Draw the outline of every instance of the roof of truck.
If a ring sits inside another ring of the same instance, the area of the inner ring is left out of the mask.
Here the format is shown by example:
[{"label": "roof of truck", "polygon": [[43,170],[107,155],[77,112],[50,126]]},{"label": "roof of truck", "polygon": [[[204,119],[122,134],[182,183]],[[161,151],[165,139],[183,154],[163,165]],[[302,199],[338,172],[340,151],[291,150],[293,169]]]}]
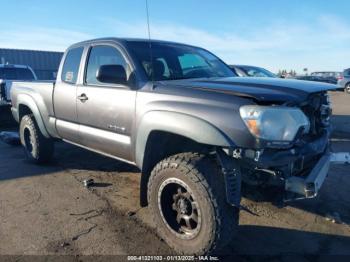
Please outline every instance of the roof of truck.
[{"label": "roof of truck", "polygon": [[155,43],[162,43],[175,44],[179,44],[183,45],[192,46],[187,44],[176,42],[162,40],[152,39],[151,40],[142,38],[124,38],[110,37],[106,37],[104,38],[100,38],[88,40],[80,42],[74,44],[69,47],[70,48],[77,46],[80,46],[93,43],[102,42],[116,42],[122,44],[124,44],[128,42],[141,42],[150,43],[148,42]]}]

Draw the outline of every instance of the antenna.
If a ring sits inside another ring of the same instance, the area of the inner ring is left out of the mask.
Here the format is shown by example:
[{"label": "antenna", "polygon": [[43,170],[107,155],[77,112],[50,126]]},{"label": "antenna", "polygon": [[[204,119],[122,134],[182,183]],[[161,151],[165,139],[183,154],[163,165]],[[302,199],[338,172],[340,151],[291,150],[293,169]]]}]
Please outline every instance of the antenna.
[{"label": "antenna", "polygon": [[148,0],[145,0],[146,4],[146,8],[147,22],[148,33],[149,47],[150,57],[151,69],[152,75],[151,73],[152,81],[152,88],[154,88],[154,75],[153,58],[152,48],[151,37],[150,24],[149,13],[149,9]]},{"label": "antenna", "polygon": [[144,0],[146,1],[146,8],[147,22],[148,32],[148,36],[150,44],[151,44],[151,37],[150,26],[149,15],[149,11],[148,0]]}]

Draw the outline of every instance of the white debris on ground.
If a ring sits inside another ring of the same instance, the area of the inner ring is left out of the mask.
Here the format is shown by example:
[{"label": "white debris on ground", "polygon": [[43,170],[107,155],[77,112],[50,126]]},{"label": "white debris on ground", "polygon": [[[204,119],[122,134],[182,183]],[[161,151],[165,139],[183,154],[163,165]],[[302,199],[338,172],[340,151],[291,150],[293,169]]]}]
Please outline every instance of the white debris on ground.
[{"label": "white debris on ground", "polygon": [[343,223],[340,217],[340,214],[338,212],[334,212],[332,213],[327,213],[325,217],[326,220],[332,222],[332,223],[341,224]]}]

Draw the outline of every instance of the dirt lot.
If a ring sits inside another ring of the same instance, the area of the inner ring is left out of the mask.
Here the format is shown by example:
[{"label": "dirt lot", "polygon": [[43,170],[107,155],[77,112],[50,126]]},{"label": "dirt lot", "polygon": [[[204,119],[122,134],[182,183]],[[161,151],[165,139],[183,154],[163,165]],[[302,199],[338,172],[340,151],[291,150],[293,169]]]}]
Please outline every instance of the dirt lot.
[{"label": "dirt lot", "polygon": [[[148,208],[139,208],[139,172],[131,166],[61,142],[56,144],[56,153],[54,162],[46,166],[35,166],[25,161],[22,147],[0,143],[0,255],[15,255],[19,261],[23,255],[116,255],[127,254],[168,255],[173,253],[163,241],[156,236]],[[268,255],[278,260],[287,258],[292,254],[295,258],[307,260],[307,254],[319,255],[332,254],[350,255],[350,165],[332,166],[330,173],[318,198],[296,202],[284,208],[275,207],[270,201],[273,193],[265,194],[260,191],[246,190],[242,202],[246,209],[241,211],[239,233],[229,246],[227,253],[239,255],[242,260],[249,259],[248,255]],[[333,95],[335,132],[332,146],[335,152],[350,151],[350,95],[339,93]],[[97,183],[90,191],[82,185],[82,179],[93,178]],[[338,221],[334,223],[328,219],[329,215],[335,216]]]}]

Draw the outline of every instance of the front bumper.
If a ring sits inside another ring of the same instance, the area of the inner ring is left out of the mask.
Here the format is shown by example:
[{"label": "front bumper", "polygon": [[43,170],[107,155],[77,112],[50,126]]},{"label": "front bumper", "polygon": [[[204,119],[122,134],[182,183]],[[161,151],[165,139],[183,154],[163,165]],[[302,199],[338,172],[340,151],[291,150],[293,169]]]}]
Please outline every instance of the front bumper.
[{"label": "front bumper", "polygon": [[[255,161],[259,168],[269,168],[279,166],[289,166],[291,163],[302,162],[306,164],[316,157],[322,155],[329,150],[329,132],[325,132],[322,136],[312,141],[305,142],[301,145],[285,150],[264,150]],[[305,168],[302,165],[301,169]]]},{"label": "front bumper", "polygon": [[285,194],[284,199],[286,201],[316,197],[328,173],[330,164],[332,160],[332,155],[329,149],[329,132],[325,132],[321,136],[310,141],[300,143],[293,148],[281,150],[275,149],[266,149],[260,152],[254,151],[246,151],[242,154],[245,156],[243,163],[245,168],[252,172],[257,171],[261,171],[266,176],[257,176],[263,178],[265,183],[284,187]]},{"label": "front bumper", "polygon": [[327,153],[322,156],[314,167],[311,171],[306,177],[292,176],[285,180],[285,190],[288,192],[292,192],[297,194],[301,197],[298,198],[311,198],[316,197],[328,173],[330,165],[331,159],[331,153]]}]

